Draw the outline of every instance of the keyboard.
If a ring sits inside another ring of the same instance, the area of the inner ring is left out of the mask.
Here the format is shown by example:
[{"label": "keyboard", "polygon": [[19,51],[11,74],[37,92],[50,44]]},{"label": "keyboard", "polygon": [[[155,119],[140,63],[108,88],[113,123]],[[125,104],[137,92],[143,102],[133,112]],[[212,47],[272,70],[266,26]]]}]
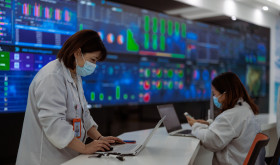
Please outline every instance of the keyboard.
[{"label": "keyboard", "polygon": [[183,130],[179,132],[176,133],[183,134],[190,134],[191,132],[191,130]]},{"label": "keyboard", "polygon": [[115,146],[113,150],[113,151],[118,152],[128,152],[132,150],[136,147],[137,147],[137,144],[125,144],[123,145]]}]

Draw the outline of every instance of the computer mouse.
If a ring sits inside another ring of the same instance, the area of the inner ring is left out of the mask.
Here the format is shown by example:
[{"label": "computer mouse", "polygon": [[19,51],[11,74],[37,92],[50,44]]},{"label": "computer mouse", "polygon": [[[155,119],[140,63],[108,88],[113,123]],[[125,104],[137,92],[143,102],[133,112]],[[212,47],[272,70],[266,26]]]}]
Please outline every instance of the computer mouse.
[{"label": "computer mouse", "polygon": [[[105,152],[106,152],[114,150],[113,149],[113,147],[109,147],[111,148],[108,150],[105,148],[104,147]],[[96,152],[104,152],[104,151],[99,150]]]},{"label": "computer mouse", "polygon": [[113,149],[113,147],[110,147],[110,150],[106,150],[108,151],[112,151]]}]

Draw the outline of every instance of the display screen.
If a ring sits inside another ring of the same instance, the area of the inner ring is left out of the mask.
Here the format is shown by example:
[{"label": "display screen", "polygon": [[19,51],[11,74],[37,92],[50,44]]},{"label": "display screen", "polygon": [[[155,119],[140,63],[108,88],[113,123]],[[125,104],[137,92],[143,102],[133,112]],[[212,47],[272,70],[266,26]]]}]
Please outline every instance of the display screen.
[{"label": "display screen", "polygon": [[148,10],[102,0],[10,0],[1,2],[0,7],[0,113],[24,112],[26,108],[29,86],[36,73],[48,63],[56,59],[56,55],[68,37],[80,30],[89,29],[97,31],[108,51],[108,57],[105,62],[97,63],[97,70],[91,75],[83,78],[84,93],[90,108],[95,107],[123,105],[155,104],[209,100],[211,93],[211,81],[219,74],[227,71],[231,71],[237,74],[252,97],[265,97],[269,95],[267,87],[269,64],[269,33],[265,36],[196,22]]},{"label": "display screen", "polygon": [[33,0],[15,0],[15,9],[14,13],[15,17],[14,23],[15,43],[13,44],[20,46],[30,46],[48,48],[55,48],[59,50],[68,37],[75,33],[77,28],[77,14],[76,3],[71,1],[61,0],[39,0],[41,1]]}]

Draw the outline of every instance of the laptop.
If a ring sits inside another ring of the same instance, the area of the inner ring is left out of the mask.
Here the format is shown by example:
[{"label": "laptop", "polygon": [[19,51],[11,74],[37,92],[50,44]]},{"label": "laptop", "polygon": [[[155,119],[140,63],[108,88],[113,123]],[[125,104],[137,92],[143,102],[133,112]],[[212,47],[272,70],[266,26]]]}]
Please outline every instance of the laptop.
[{"label": "laptop", "polygon": [[191,129],[182,129],[182,127],[179,121],[178,117],[176,113],[173,105],[171,104],[167,104],[165,105],[158,105],[157,108],[161,117],[164,116],[166,116],[166,118],[163,122],[164,126],[165,126],[167,131],[169,135],[176,136],[193,136],[191,133]]},{"label": "laptop", "polygon": [[128,144],[130,143],[122,144],[112,145],[113,149],[112,151],[102,152],[95,152],[98,153],[110,153],[114,154],[129,155],[134,156],[140,153],[144,148],[154,134],[155,132],[159,127],[164,120],[165,118],[165,116],[163,116],[160,121],[159,121],[155,127],[146,138],[144,142],[141,144]]}]

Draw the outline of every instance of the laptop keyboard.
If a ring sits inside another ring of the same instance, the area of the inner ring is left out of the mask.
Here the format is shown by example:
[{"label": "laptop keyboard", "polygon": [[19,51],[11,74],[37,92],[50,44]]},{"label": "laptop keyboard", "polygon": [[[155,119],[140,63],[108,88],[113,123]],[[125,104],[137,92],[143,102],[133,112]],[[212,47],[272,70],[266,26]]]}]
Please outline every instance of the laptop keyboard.
[{"label": "laptop keyboard", "polygon": [[137,145],[138,144],[124,144],[126,145],[115,146],[113,150],[113,151],[118,152],[128,152],[134,149]]},{"label": "laptop keyboard", "polygon": [[190,134],[191,132],[191,130],[184,130],[177,133],[184,134]]}]

